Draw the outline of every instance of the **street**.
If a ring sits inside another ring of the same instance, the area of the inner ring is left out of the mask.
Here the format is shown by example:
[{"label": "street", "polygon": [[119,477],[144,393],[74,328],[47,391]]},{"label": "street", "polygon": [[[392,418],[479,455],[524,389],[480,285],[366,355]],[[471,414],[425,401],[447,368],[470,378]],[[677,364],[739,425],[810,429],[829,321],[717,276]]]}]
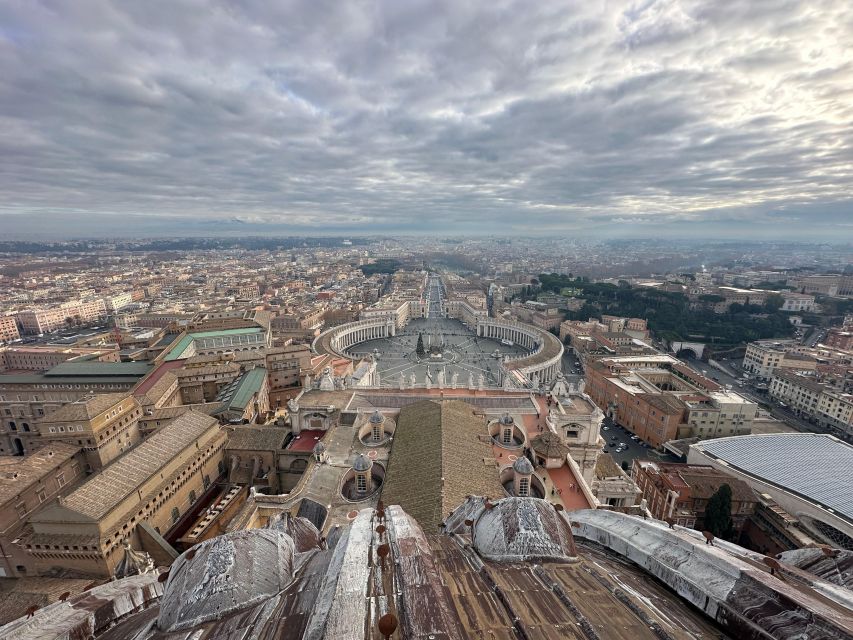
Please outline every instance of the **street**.
[{"label": "street", "polygon": [[[618,465],[622,466],[622,462],[627,462],[627,473],[629,473],[634,459],[646,459],[658,462],[681,462],[678,458],[668,453],[659,452],[650,447],[643,446],[643,442],[630,439],[633,434],[615,423],[609,418],[605,418],[602,424],[600,433],[606,442],[604,450],[611,455]],[[616,447],[620,444],[624,446],[623,451],[618,452]]]}]

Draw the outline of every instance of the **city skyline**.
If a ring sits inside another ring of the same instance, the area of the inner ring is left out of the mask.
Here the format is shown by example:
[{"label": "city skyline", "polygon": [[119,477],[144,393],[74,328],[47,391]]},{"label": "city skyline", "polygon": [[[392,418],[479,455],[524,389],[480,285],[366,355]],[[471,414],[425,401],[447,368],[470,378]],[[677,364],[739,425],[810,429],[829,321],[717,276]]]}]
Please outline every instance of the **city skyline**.
[{"label": "city skyline", "polygon": [[25,4],[0,8],[0,117],[5,133],[0,143],[0,221],[8,237],[309,234],[574,234],[595,237],[704,237],[827,240],[842,241],[851,228],[853,148],[849,139],[851,71],[850,9],[842,2],[727,3],[625,2],[606,7],[479,3],[475,4],[396,3],[265,6],[171,3],[165,9],[105,2]]}]

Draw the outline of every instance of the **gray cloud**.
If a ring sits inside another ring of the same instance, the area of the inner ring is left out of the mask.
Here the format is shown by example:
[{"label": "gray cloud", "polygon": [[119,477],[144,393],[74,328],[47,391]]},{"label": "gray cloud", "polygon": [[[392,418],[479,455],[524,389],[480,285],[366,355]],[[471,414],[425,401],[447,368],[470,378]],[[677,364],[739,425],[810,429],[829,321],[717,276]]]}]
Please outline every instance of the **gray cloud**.
[{"label": "gray cloud", "polygon": [[853,198],[853,11],[844,0],[708,2],[655,1],[600,3],[448,2],[126,2],[78,0],[57,2],[8,2],[0,6],[0,214],[111,215],[117,226],[128,215],[252,220],[300,230],[478,231],[578,231],[695,223],[704,229],[767,221],[792,230],[821,228],[832,238],[832,225],[850,219],[849,201]]}]

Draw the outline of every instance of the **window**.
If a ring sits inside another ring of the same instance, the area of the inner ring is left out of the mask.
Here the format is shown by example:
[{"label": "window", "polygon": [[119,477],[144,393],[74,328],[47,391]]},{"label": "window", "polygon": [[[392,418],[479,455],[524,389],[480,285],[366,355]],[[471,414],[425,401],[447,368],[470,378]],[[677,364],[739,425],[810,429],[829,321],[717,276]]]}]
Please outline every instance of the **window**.
[{"label": "window", "polygon": [[530,482],[529,478],[521,478],[519,482],[519,496],[529,496],[529,488]]},{"label": "window", "polygon": [[189,491],[189,500],[190,504],[194,504],[195,503],[197,498],[196,494],[194,490]]},{"label": "window", "polygon": [[28,512],[26,504],[22,502],[23,503],[17,503],[15,507],[17,514],[19,518],[24,519]]},{"label": "window", "polygon": [[381,424],[374,424],[372,428],[372,437],[374,442],[379,442],[382,437],[382,432],[383,430]]},{"label": "window", "polygon": [[66,483],[65,479],[64,472],[61,472],[56,475],[56,480],[57,484],[59,487],[63,487]]},{"label": "window", "polygon": [[512,442],[512,427],[508,427],[504,429],[503,434],[503,443],[506,444],[511,444]]},{"label": "window", "polygon": [[357,491],[360,493],[366,493],[367,489],[366,475],[362,474],[358,474],[356,477]]},{"label": "window", "polygon": [[36,495],[38,498],[40,503],[42,503],[46,501],[47,497],[46,498],[46,493],[44,488],[40,488],[36,490]]},{"label": "window", "polygon": [[173,524],[177,522],[179,520],[180,516],[180,512],[178,508],[177,507],[173,507],[171,511],[171,519]]},{"label": "window", "polygon": [[209,475],[205,474],[203,477],[203,486],[206,491],[210,485],[210,479]]}]

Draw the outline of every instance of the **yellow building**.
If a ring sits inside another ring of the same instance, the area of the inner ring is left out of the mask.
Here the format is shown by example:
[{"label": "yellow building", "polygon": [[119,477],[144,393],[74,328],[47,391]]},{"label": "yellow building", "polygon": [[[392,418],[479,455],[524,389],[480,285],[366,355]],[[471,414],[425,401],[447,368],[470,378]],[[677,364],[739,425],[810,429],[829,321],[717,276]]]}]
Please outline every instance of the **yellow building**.
[{"label": "yellow building", "polygon": [[141,532],[145,525],[165,536],[223,471],[223,452],[227,437],[215,418],[194,411],[190,411],[163,427],[148,439],[53,505],[45,509],[30,520],[33,532],[25,541],[28,553],[37,559],[39,570],[46,571],[54,567],[71,569],[98,576],[109,577],[125,554],[124,543],[129,543],[135,549],[149,550],[156,559],[156,550],[149,545],[150,537]]},{"label": "yellow building", "polygon": [[143,412],[136,399],[130,393],[111,393],[90,396],[64,406],[48,415],[38,423],[36,432],[26,438],[25,446],[29,450],[43,442],[66,442],[83,448],[89,470],[101,469],[113,460],[139,443],[141,438],[138,424]]}]

